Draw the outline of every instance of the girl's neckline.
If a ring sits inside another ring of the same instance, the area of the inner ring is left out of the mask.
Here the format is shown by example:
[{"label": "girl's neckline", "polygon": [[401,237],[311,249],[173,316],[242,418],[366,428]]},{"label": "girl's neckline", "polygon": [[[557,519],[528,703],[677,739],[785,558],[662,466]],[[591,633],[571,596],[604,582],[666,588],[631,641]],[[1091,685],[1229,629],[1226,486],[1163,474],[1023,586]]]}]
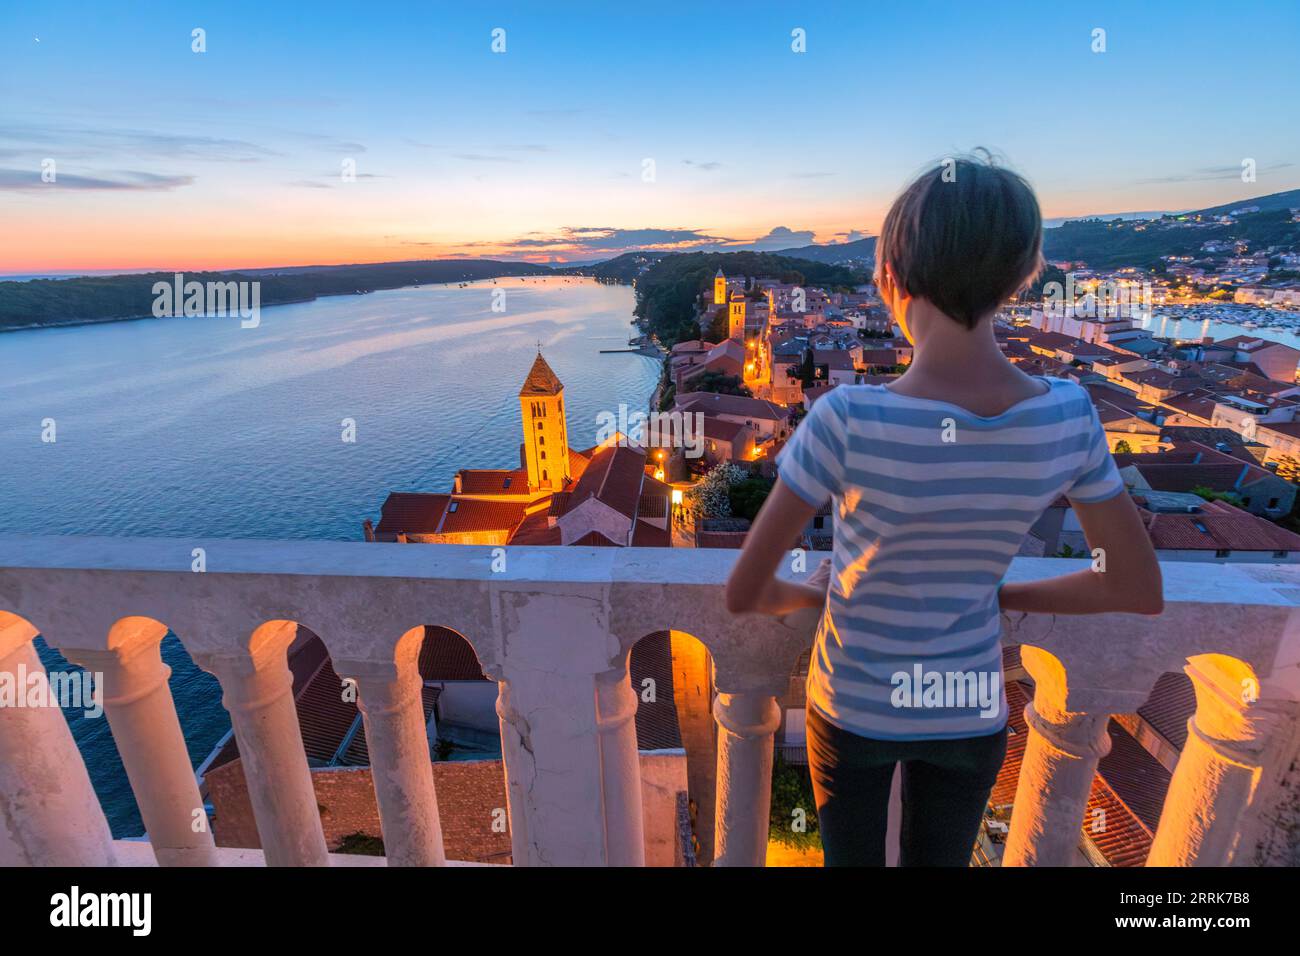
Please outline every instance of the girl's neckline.
[{"label": "girl's neckline", "polygon": [[1043,383],[1045,387],[1042,392],[1017,401],[998,414],[986,416],[978,415],[960,405],[942,400],[925,398],[896,393],[885,384],[875,386],[896,400],[919,403],[946,408],[958,412],[967,417],[979,421],[993,421],[1006,417],[1043,398],[1053,392],[1053,380],[1041,375],[1032,375],[1031,377]]}]

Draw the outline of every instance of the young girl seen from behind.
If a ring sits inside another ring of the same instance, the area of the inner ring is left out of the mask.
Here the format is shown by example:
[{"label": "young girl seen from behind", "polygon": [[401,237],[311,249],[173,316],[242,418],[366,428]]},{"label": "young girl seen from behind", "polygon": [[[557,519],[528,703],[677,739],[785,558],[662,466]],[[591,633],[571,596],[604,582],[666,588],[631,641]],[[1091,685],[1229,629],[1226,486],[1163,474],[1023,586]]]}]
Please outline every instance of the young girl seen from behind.
[{"label": "young girl seen from behind", "polygon": [[[779,479],[752,528],[726,588],[729,610],[783,615],[803,607],[822,607],[806,685],[808,753],[826,865],[884,865],[887,807],[896,764],[902,767],[901,865],[967,865],[985,806],[1006,752],[1007,705],[1002,687],[1000,611],[1158,614],[1163,607],[1159,567],[1139,515],[1122,484],[1088,392],[1070,380],[1026,375],[1007,360],[995,339],[993,314],[1037,275],[1041,265],[1042,223],[1037,199],[1024,179],[987,159],[949,160],[917,177],[889,209],[877,244],[875,280],[881,297],[915,351],[906,373],[887,385],[839,386],[817,401],[778,459]],[[1002,584],[1008,566],[1034,521],[1062,494],[1069,499],[1090,545],[1105,551],[1105,572],[1085,570],[1031,583]],[[818,508],[833,501],[834,543],[828,588],[783,580],[775,572]]]}]

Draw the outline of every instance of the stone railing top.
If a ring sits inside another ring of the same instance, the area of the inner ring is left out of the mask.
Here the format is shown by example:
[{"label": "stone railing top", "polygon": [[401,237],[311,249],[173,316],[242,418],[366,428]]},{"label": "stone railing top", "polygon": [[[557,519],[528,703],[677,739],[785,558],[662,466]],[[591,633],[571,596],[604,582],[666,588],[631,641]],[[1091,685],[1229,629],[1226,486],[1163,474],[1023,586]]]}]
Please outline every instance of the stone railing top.
[{"label": "stone railing top", "polygon": [[[0,633],[6,611],[22,616],[58,646],[97,647],[118,618],[135,615],[155,618],[182,636],[191,653],[231,653],[246,647],[250,633],[270,620],[293,620],[319,633],[336,659],[364,660],[387,655],[409,628],[428,623],[456,629],[473,644],[485,668],[497,677],[508,656],[537,668],[554,659],[598,673],[648,633],[669,628],[691,633],[711,649],[723,691],[761,689],[777,691],[810,641],[816,615],[808,612],[783,621],[727,614],[720,592],[737,554],[727,550],[549,547],[506,547],[503,568],[496,547],[320,541],[0,535]],[[1124,695],[1144,695],[1161,672],[1179,669],[1187,657],[1219,653],[1238,659],[1300,698],[1300,565],[1163,563],[1166,609],[1163,615],[1030,616],[1008,619],[1006,641],[1040,646],[1062,661],[1081,705],[1097,689],[1121,689]],[[1066,574],[1086,564],[1066,559],[1015,558],[1007,579],[1024,581]],[[194,549],[202,549],[206,571],[194,573]],[[808,554],[809,571],[821,556]]]}]

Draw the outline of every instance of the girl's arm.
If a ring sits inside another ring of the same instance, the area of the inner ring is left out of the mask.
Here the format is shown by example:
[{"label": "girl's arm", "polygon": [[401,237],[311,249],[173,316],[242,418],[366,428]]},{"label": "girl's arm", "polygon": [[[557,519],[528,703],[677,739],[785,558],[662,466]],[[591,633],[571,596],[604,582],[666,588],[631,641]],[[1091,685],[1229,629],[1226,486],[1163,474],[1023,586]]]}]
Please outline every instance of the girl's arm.
[{"label": "girl's arm", "polygon": [[1156,556],[1138,510],[1128,494],[1122,492],[1107,500],[1090,504],[1071,502],[1081,523],[1090,551],[1100,550],[1104,571],[1090,569],[1034,582],[1004,584],[998,593],[1001,610],[1063,614],[1122,612],[1155,615],[1163,610],[1162,577]]},{"label": "girl's arm", "polygon": [[804,608],[824,606],[826,590],[776,578],[775,573],[782,559],[790,550],[817,509],[798,496],[778,478],[749,532],[726,586],[726,606],[731,613],[756,612],[779,616]]}]

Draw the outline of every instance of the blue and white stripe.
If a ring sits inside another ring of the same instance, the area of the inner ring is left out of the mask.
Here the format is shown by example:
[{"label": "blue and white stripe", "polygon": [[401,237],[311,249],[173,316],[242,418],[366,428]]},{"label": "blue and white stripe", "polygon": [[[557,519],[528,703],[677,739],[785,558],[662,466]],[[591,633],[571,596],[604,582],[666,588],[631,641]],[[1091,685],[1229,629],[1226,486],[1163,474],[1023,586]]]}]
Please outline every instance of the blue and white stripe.
[{"label": "blue and white stripe", "polygon": [[[998,586],[1029,528],[1060,494],[1082,503],[1106,500],[1124,489],[1088,392],[1069,380],[1040,378],[1047,390],[993,417],[976,416],[950,403],[898,395],[883,386],[839,386],[819,400],[795,432],[777,462],[782,482],[812,506],[834,500],[835,524],[832,581],[813,653],[807,688],[809,705],[838,727],[869,738],[900,740],[943,739],[978,736],[999,731],[1008,718],[1002,685]],[[896,675],[913,673],[918,663],[925,674],[982,674],[995,684],[999,698],[993,717],[978,706],[900,706]]]}]

